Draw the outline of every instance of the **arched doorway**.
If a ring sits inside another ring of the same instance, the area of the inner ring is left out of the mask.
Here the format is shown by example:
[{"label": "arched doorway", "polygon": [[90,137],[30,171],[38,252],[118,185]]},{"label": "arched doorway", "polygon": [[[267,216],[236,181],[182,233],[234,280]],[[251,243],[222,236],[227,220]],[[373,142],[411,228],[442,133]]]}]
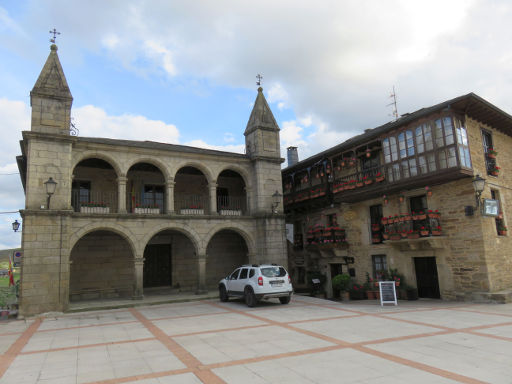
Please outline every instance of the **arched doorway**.
[{"label": "arched doorway", "polygon": [[246,213],[247,209],[245,181],[240,174],[232,170],[224,170],[219,175],[217,181],[217,210],[221,215],[238,216]]},{"label": "arched doorway", "polygon": [[144,251],[143,282],[144,289],[157,290],[172,288],[182,290],[196,290],[198,282],[198,271],[195,247],[192,241],[184,234],[175,230],[168,229],[160,232],[151,238],[147,244]]},{"label": "arched doorway", "polygon": [[134,256],[129,242],[118,234],[107,230],[99,230],[89,233],[80,238],[74,246],[70,255],[70,301],[76,301],[96,299],[124,297],[131,297],[134,289]]},{"label": "arched doorway", "polygon": [[97,158],[88,158],[78,163],[73,171],[72,191],[71,202],[75,212],[83,212],[108,213],[117,212],[118,202],[117,195],[117,175],[111,164],[104,160]]},{"label": "arched doorway", "polygon": [[226,229],[218,232],[212,237],[208,244],[207,250],[206,273],[206,286],[210,289],[216,289],[218,282],[240,265],[248,263],[248,248],[244,238],[239,234],[232,230]]}]

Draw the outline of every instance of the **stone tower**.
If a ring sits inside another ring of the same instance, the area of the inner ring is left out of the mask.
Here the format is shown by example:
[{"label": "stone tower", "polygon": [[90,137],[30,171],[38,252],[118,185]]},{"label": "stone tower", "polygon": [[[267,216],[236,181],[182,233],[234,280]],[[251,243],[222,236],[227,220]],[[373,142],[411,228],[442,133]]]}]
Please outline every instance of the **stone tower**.
[{"label": "stone tower", "polygon": [[[259,245],[259,254],[254,258],[260,263],[270,261],[287,265],[286,246],[286,241],[284,237],[284,229],[285,221],[283,212],[282,193],[282,184],[281,165],[284,161],[280,153],[279,127],[263,94],[263,89],[259,87],[255,103],[244,133],[246,142],[246,154],[252,161],[254,165],[254,185],[257,189],[255,194],[256,198],[252,203],[254,213],[260,216],[258,223],[258,237],[266,240]],[[273,195],[277,193],[282,198],[277,207],[273,206]]]},{"label": "stone tower", "polygon": [[57,45],[51,44],[51,51],[43,68],[30,94],[32,111],[32,131],[45,133],[69,135],[71,106],[73,99],[60,63],[57,53]]}]

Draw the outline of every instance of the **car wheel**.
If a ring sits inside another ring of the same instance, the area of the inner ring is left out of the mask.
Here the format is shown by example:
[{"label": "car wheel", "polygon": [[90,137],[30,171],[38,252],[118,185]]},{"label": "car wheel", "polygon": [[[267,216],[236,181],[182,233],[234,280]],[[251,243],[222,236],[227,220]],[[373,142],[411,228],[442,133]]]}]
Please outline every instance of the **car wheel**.
[{"label": "car wheel", "polygon": [[291,298],[291,296],[287,296],[283,297],[279,297],[279,300],[281,304],[288,304],[290,302]]},{"label": "car wheel", "polygon": [[221,302],[227,302],[229,298],[225,287],[226,286],[222,285],[219,288],[219,298]]},{"label": "car wheel", "polygon": [[251,287],[246,287],[244,291],[244,296],[245,302],[248,307],[253,307],[257,304],[257,300],[253,290]]}]

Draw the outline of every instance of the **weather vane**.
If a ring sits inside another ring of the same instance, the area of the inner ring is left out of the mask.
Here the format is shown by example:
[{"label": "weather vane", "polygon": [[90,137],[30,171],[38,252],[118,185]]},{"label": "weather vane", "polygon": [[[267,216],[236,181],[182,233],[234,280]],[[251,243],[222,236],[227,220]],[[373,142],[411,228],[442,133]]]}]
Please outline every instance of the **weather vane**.
[{"label": "weather vane", "polygon": [[50,42],[54,44],[56,43],[56,39],[57,35],[59,35],[62,33],[58,32],[54,27],[53,31],[51,30],[48,32],[51,34],[53,34],[53,38],[50,39]]},{"label": "weather vane", "polygon": [[262,76],[259,74],[256,75],[257,80],[256,85],[261,86],[261,81],[263,77],[264,76]]}]

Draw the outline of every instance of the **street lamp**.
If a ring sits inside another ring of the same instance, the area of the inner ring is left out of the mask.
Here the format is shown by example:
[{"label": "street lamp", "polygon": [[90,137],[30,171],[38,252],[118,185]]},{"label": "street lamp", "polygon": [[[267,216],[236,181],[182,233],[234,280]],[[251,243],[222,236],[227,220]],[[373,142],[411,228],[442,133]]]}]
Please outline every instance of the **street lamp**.
[{"label": "street lamp", "polygon": [[484,179],[477,174],[473,180],[472,182],[475,190],[476,200],[476,204],[477,208],[480,207],[481,203],[481,195],[485,187],[485,179]]},{"label": "street lamp", "polygon": [[273,213],[277,213],[277,208],[280,202],[282,195],[276,190],[274,194],[272,196],[272,207],[271,205],[272,211]]},{"label": "street lamp", "polygon": [[45,182],[44,183],[46,190],[47,196],[48,194],[47,203],[47,209],[50,209],[50,201],[51,197],[54,193],[56,188],[57,182],[54,181],[52,177],[48,177],[50,178]]},{"label": "street lamp", "polygon": [[20,226],[20,224],[16,219],[12,224],[12,228],[14,232],[17,232]]}]

